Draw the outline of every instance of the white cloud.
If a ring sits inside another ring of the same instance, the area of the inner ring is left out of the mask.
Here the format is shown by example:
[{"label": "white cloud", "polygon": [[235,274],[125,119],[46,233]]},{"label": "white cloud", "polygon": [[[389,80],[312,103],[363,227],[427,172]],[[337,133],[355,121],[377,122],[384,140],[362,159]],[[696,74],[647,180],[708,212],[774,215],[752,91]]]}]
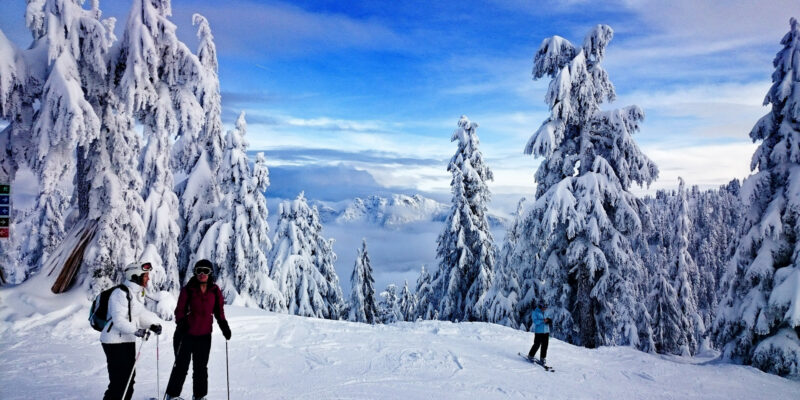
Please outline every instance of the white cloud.
[{"label": "white cloud", "polygon": [[779,0],[761,1],[739,0],[673,0],[669,1],[651,0],[623,0],[622,3],[638,14],[645,24],[660,32],[675,37],[683,38],[696,43],[704,43],[713,48],[720,43],[734,41],[738,38],[750,38],[750,40],[769,40],[777,42],[787,30],[789,17],[800,15],[800,4],[795,0]]},{"label": "white cloud", "polygon": [[177,7],[173,7],[177,20],[183,20],[190,13],[199,12],[208,18],[214,31],[217,47],[228,54],[235,53],[257,57],[283,55],[298,55],[312,53],[324,53],[332,50],[351,49],[382,49],[403,47],[409,45],[401,34],[390,29],[375,19],[365,18],[361,19],[337,13],[312,12],[291,4],[275,2],[268,4],[252,1],[240,1],[233,7],[221,7],[218,3]]},{"label": "white cloud", "polygon": [[642,133],[637,138],[643,142],[678,143],[685,145],[695,145],[703,141],[726,138],[739,141],[746,140],[752,127],[758,119],[770,110],[761,104],[771,83],[764,81],[748,83],[729,83],[694,85],[651,91],[638,90],[621,96],[613,106],[618,107],[631,104],[637,104],[645,110],[646,118],[642,126]]},{"label": "white cloud", "polygon": [[665,188],[672,189],[677,188],[678,182],[678,177],[683,177],[688,185],[698,185],[704,188],[715,187],[726,183],[735,178],[742,179],[750,174],[749,164],[757,144],[742,142],[728,144],[714,145],[674,147],[644,146],[642,150],[659,166],[660,172],[659,179],[648,188],[642,188],[634,187],[632,191],[638,194],[653,193],[657,190]]}]

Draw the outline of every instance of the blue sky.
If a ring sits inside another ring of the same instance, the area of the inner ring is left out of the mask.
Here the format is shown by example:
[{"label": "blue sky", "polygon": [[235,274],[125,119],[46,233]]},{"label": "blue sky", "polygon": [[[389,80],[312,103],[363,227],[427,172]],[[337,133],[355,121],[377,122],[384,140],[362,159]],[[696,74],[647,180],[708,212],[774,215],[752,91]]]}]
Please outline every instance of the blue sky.
[{"label": "blue sky", "polygon": [[[661,178],[652,188],[676,187],[680,175],[690,184],[715,185],[748,175],[750,157],[755,147],[747,137],[751,126],[768,110],[760,105],[769,85],[772,61],[791,16],[800,17],[798,1],[612,1],[599,4],[586,1],[312,1],[308,2],[173,0],[173,20],[183,41],[196,46],[190,15],[196,11],[209,18],[217,43],[226,124],[231,126],[239,109],[247,112],[251,150],[265,150],[277,181],[302,186],[303,168],[318,181],[335,176],[352,176],[358,192],[383,189],[420,192],[447,199],[449,177],[444,166],[456,148],[449,140],[460,114],[478,122],[483,152],[497,179],[490,186],[500,209],[511,209],[517,198],[532,195],[537,160],[521,154],[526,141],[547,115],[543,94],[547,81],[531,81],[532,56],[545,36],[560,35],[577,44],[594,24],[607,23],[616,31],[604,64],[619,93],[613,108],[637,103],[646,111],[646,119],[637,139],[643,149],[661,168]],[[22,48],[30,41],[24,26],[24,1],[3,0],[0,28]],[[118,36],[130,6],[127,1],[99,1],[105,16],[116,16]],[[340,181],[331,198],[347,192]],[[303,188],[281,187],[281,196]]]}]

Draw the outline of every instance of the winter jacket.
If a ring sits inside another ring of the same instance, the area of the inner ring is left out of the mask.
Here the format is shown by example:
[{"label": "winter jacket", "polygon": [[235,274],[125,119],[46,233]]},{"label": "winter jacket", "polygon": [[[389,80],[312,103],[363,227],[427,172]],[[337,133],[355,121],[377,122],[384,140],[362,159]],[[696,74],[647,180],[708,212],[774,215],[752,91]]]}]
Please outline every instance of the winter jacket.
[{"label": "winter jacket", "polygon": [[199,282],[193,276],[187,285],[181,289],[175,313],[176,321],[179,325],[188,324],[187,334],[197,336],[211,334],[212,330],[212,315],[216,318],[218,323],[226,320],[224,313],[224,297],[219,287],[212,282],[208,282],[205,294],[201,291]]},{"label": "winter jacket", "polygon": [[533,312],[532,316],[534,327],[534,333],[550,333],[550,329],[549,324],[545,323],[545,319],[552,319],[552,313],[548,310],[543,312],[538,306]]},{"label": "winter jacket", "polygon": [[130,296],[130,312],[131,320],[128,319],[128,303],[127,294],[121,289],[115,289],[111,294],[108,301],[108,314],[110,317],[109,323],[105,326],[101,334],[100,339],[101,343],[112,344],[135,342],[137,337],[133,334],[139,329],[147,329],[153,324],[161,324],[162,322],[156,315],[145,308],[144,303],[144,288],[136,283],[127,280],[124,284],[128,289]]}]

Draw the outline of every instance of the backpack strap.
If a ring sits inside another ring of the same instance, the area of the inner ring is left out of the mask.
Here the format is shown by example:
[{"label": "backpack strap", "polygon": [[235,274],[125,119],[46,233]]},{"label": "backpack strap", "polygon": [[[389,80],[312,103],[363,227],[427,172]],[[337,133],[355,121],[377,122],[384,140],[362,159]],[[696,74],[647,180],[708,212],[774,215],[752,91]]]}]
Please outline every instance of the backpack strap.
[{"label": "backpack strap", "polygon": [[[130,322],[132,322],[131,303],[132,298],[129,291],[128,287],[123,284],[122,284],[115,286],[115,289],[119,289],[126,293],[126,298],[128,301],[128,318]],[[105,328],[107,332],[110,332],[111,328],[112,328],[114,323],[113,320],[109,319],[110,323],[109,323],[107,328]],[[110,293],[109,296],[110,298]]]},{"label": "backpack strap", "polygon": [[131,302],[132,298],[129,291],[128,287],[123,284],[121,284],[117,286],[118,288],[125,292],[127,300],[128,300],[128,317],[130,322],[132,322],[131,309]]}]

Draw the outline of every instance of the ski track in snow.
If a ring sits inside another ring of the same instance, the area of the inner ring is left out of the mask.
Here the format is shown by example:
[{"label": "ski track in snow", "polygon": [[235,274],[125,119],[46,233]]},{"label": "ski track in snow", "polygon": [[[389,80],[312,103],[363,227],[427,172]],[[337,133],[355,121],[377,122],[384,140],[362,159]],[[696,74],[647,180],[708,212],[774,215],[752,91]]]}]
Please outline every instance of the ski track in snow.
[{"label": "ski track in snow", "polygon": [[[228,306],[227,310],[233,333],[229,346],[232,399],[547,399],[797,399],[800,392],[800,382],[763,373],[753,368],[689,358],[652,355],[621,347],[589,350],[552,339],[547,360],[557,369],[554,374],[528,364],[515,353],[528,351],[533,334],[484,323],[454,323],[433,321],[371,326],[357,323],[312,319]],[[37,398],[100,399],[107,383],[105,359],[98,334],[87,325],[88,304],[74,304],[48,313],[11,317],[7,305],[0,307],[0,394],[3,400]],[[156,337],[145,343],[137,370],[134,400],[156,396]],[[209,399],[226,399],[225,342],[215,327],[209,366]],[[160,340],[160,387],[163,392],[173,360],[171,338],[175,325],[168,321]],[[183,396],[191,397],[191,373],[186,380]]]}]

